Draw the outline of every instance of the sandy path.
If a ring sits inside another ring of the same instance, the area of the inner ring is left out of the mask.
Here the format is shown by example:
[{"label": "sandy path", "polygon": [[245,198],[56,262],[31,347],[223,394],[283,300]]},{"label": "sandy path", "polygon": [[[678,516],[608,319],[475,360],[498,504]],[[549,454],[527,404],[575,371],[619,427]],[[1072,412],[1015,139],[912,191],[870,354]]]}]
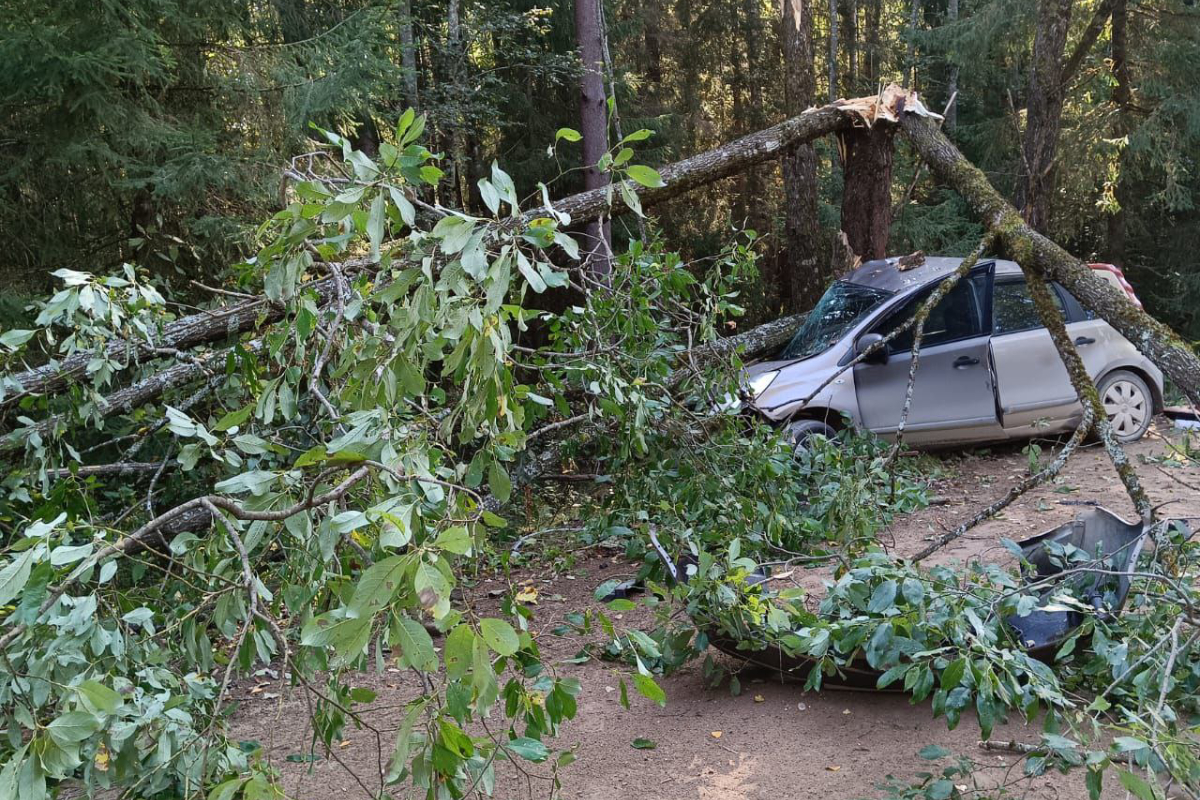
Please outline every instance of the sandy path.
[{"label": "sandy path", "polygon": [[[732,696],[726,687],[709,688],[697,663],[661,682],[670,701],[661,709],[638,696],[628,712],[618,704],[617,679],[610,664],[594,661],[558,667],[560,674],[577,676],[583,684],[578,720],[566,725],[556,745],[576,748],[579,760],[561,772],[562,797],[584,800],[729,800],[807,797],[874,797],[879,783],[891,774],[907,779],[931,766],[916,755],[925,744],[938,744],[989,766],[981,778],[997,782],[1020,775],[1019,759],[977,749],[978,729],[967,715],[955,732],[933,717],[927,704],[911,705],[907,696],[849,692],[801,693],[798,687],[745,679],[741,696]],[[238,718],[239,738],[258,740],[270,748],[289,795],[306,799],[368,795],[347,772],[356,772],[370,788],[378,788],[376,734],[351,729],[335,760],[323,758],[310,765],[284,761],[286,755],[304,753],[310,735],[304,705],[295,697],[269,698],[276,686],[264,685],[255,693],[246,684],[237,688],[245,701]],[[1078,454],[1056,484],[1030,492],[1000,518],[984,524],[937,555],[940,562],[995,555],[1000,537],[1020,538],[1068,520],[1080,509],[1060,502],[1097,501],[1128,517],[1132,509],[1102,451],[1092,446]],[[984,454],[943,456],[951,476],[934,486],[934,493],[951,499],[948,505],[931,507],[898,521],[882,539],[899,554],[913,554],[931,537],[965,519],[981,505],[1001,495],[1026,466],[1019,448],[1006,447]],[[568,577],[528,573],[542,595],[536,619],[545,656],[566,659],[578,652],[581,642],[549,634],[567,611],[593,605],[591,590],[602,580],[627,568],[615,558],[597,557],[579,565]],[[411,673],[363,674],[358,682],[379,692],[366,717],[380,732],[386,761],[404,702],[418,691]],[[1172,516],[1200,516],[1200,497],[1168,475],[1200,486],[1200,470],[1172,468],[1167,474],[1151,465],[1138,463],[1148,493],[1154,501],[1180,500],[1168,507]],[[1082,775],[1055,775],[1020,783],[1012,788],[1015,797],[1086,798]],[[551,797],[551,783],[510,774],[497,777],[499,798]],[[1015,719],[995,730],[994,738],[1036,741],[1039,729]],[[1163,452],[1163,439],[1155,437],[1129,448],[1135,460]],[[654,750],[634,750],[630,741],[641,736],[657,743]],[[484,583],[475,592],[488,605],[487,590],[500,584]],[[809,573],[799,582],[819,584],[819,574]],[[1121,797],[1124,793],[1109,785],[1104,796]]]}]

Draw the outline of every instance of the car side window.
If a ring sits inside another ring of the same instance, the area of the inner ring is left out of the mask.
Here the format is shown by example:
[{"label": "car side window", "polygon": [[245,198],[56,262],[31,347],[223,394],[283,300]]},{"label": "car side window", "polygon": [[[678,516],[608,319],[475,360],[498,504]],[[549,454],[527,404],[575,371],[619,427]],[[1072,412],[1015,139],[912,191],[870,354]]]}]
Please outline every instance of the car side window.
[{"label": "car side window", "polygon": [[[993,335],[1001,335],[1035,329],[1043,327],[1042,321],[1030,295],[1026,281],[1020,278],[1019,280],[996,281],[993,290]],[[1059,311],[1063,311],[1062,301],[1057,291],[1052,290],[1051,294]]]},{"label": "car side window", "polygon": [[[986,292],[987,274],[978,274],[959,282],[931,311],[925,325],[922,346],[930,346],[983,335],[982,312]],[[882,323],[877,332],[886,335],[913,316],[933,291],[923,291],[907,302]],[[890,353],[911,352],[913,341],[912,329],[902,333],[892,340],[889,347]]]}]

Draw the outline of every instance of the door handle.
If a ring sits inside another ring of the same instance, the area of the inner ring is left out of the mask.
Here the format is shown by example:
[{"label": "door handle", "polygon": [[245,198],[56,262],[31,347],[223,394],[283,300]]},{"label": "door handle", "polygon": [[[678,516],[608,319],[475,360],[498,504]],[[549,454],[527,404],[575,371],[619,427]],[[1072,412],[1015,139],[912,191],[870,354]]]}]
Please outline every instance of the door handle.
[{"label": "door handle", "polygon": [[1087,345],[1094,344],[1096,340],[1092,337],[1083,336],[1079,336],[1074,340],[1074,344],[1078,346],[1082,346]]},{"label": "door handle", "polygon": [[971,366],[977,365],[980,363],[980,359],[976,357],[965,356],[961,356],[952,363],[953,368],[958,369],[962,369]]}]

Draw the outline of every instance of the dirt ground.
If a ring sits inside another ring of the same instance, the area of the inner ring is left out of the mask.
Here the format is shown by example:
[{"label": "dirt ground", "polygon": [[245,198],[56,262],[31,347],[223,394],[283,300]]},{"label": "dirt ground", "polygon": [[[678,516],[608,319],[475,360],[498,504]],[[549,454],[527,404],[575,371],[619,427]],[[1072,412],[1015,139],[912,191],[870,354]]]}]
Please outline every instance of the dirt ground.
[{"label": "dirt ground", "polygon": [[[582,800],[753,800],[784,797],[879,797],[879,785],[889,774],[906,781],[931,765],[917,756],[923,746],[935,743],[987,767],[978,774],[992,786],[1021,777],[1021,758],[978,749],[978,727],[966,714],[958,729],[948,732],[944,720],[933,718],[928,703],[913,705],[906,695],[830,691],[812,693],[743,673],[742,694],[733,697],[726,685],[710,689],[697,663],[661,682],[669,701],[663,709],[637,696],[628,711],[619,705],[618,678],[611,665],[596,660],[556,667],[561,675],[578,677],[583,686],[578,718],[565,726],[555,746],[575,749],[579,760],[561,771],[561,797]],[[333,755],[308,764],[285,760],[306,753],[311,734],[303,701],[266,682],[236,687],[243,700],[236,724],[239,738],[260,741],[283,774],[287,794],[305,800],[370,795],[379,788],[379,765],[387,761],[404,702],[418,691],[413,674],[393,672],[364,674],[355,682],[379,693],[364,715],[373,730],[351,730]],[[1070,520],[1083,502],[1098,502],[1129,518],[1132,507],[1102,450],[1094,445],[1077,454],[1057,482],[1029,493],[998,518],[983,524],[930,559],[930,563],[1001,557],[1000,538],[1018,539]],[[1027,459],[1019,445],[940,455],[947,474],[931,491],[947,501],[899,520],[880,538],[894,553],[908,555],[1004,493],[1026,470]],[[551,634],[566,612],[593,605],[592,590],[602,581],[630,570],[618,557],[596,555],[564,574],[525,573],[539,592],[535,629],[546,660],[570,659],[583,642]],[[1150,497],[1172,516],[1200,516],[1200,495],[1183,484],[1200,485],[1200,469],[1160,468],[1144,460],[1165,452],[1165,427],[1129,448]],[[1016,782],[1010,789],[1016,798],[1086,798],[1082,774],[1056,775]],[[553,786],[544,767],[527,776],[498,767],[496,798],[551,797]],[[992,739],[1037,741],[1039,729],[1017,720],[996,728]],[[480,606],[495,604],[488,593],[503,585],[493,580],[472,590]],[[630,743],[639,737],[655,742],[655,749],[634,749]],[[819,574],[797,576],[805,586],[820,585]],[[1104,796],[1124,796],[1112,780]],[[399,788],[391,796],[408,796]]]}]

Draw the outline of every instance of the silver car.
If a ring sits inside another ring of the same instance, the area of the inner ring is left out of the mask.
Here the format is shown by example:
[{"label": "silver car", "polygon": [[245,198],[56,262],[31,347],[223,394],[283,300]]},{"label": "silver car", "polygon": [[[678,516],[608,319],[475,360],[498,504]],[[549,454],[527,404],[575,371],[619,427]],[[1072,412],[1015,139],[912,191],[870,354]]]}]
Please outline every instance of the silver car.
[{"label": "silver car", "polygon": [[[1082,416],[1081,405],[1049,334],[1040,321],[1019,266],[1008,260],[982,261],[933,308],[926,323],[912,404],[904,435],[906,442],[925,447],[1022,438],[1074,430]],[[897,258],[868,262],[831,286],[788,345],[772,360],[748,367],[745,379],[754,410],[771,421],[786,425],[797,444],[816,433],[829,435],[848,424],[894,438],[906,394],[911,360],[912,330],[903,333],[868,358],[829,381],[846,364],[913,315],[930,293],[961,264],[961,258],[928,258],[916,268],[899,270]],[[1068,330],[1097,386],[1116,435],[1125,442],[1140,438],[1163,403],[1163,374],[1117,331],[1087,311],[1061,286],[1053,285],[1056,300],[1065,315]],[[1138,302],[1118,270],[1109,265],[1092,265],[1099,273]]]}]

